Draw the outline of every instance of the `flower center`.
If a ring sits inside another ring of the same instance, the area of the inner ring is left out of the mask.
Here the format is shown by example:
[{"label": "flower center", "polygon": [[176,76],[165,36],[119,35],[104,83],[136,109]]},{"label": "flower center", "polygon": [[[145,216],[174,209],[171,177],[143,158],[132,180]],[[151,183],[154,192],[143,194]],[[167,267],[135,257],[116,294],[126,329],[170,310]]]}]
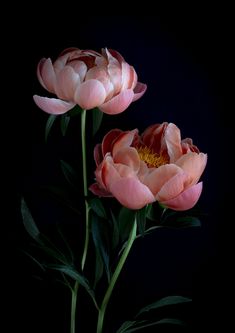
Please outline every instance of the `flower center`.
[{"label": "flower center", "polygon": [[141,160],[145,162],[149,168],[152,167],[158,168],[160,166],[168,163],[168,161],[167,157],[160,154],[154,153],[151,149],[146,146],[143,146],[136,148],[139,156]]}]

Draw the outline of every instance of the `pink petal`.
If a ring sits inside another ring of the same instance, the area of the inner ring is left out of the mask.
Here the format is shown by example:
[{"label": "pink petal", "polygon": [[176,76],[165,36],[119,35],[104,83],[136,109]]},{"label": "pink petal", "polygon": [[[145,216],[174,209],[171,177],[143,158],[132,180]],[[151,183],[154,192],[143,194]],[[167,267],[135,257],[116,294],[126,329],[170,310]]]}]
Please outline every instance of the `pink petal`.
[{"label": "pink petal", "polygon": [[50,92],[54,93],[55,89],[54,86],[55,88],[56,77],[54,69],[50,58],[49,58],[45,60],[46,61],[42,64],[41,71],[41,77],[47,90]]},{"label": "pink petal", "polygon": [[171,209],[179,211],[182,211],[190,209],[196,204],[201,194],[202,190],[202,182],[199,183],[189,188],[180,194],[176,197],[170,200],[160,202],[162,203],[163,205]]},{"label": "pink petal", "polygon": [[102,148],[101,144],[96,144],[95,148],[94,149],[94,159],[96,163],[96,166],[100,165],[103,159],[102,149],[101,146]]},{"label": "pink petal", "polygon": [[136,128],[135,130],[124,132],[121,133],[117,138],[113,144],[112,154],[115,158],[115,156],[119,150],[126,147],[130,147],[136,134],[138,133],[138,130]]},{"label": "pink petal", "polygon": [[135,178],[120,178],[122,179],[116,181],[111,184],[110,189],[111,192],[116,199],[124,206],[130,209],[141,209],[147,204],[151,203],[155,201],[155,199],[153,195],[148,188]]},{"label": "pink petal", "polygon": [[114,161],[116,163],[124,164],[131,168],[133,171],[138,172],[140,167],[140,159],[138,154],[135,148],[131,147],[125,147],[121,149],[115,154]]},{"label": "pink petal", "polygon": [[106,99],[109,99],[113,97],[114,92],[114,88],[113,84],[110,80],[110,78],[107,71],[107,68],[103,66],[104,67],[98,66],[100,67],[96,66],[88,70],[87,74],[86,75],[86,80],[88,80],[95,79],[100,81],[104,87],[106,91]]},{"label": "pink petal", "polygon": [[167,151],[170,158],[170,163],[174,163],[177,160],[182,156],[181,137],[180,131],[178,127],[175,124],[171,123],[167,126],[167,127],[165,131],[165,140],[167,148]]},{"label": "pink petal", "polygon": [[133,102],[141,98],[147,89],[147,85],[142,83],[138,82],[134,90],[134,93]]},{"label": "pink petal", "polygon": [[74,107],[75,104],[66,102],[59,99],[43,97],[36,95],[34,95],[33,98],[38,107],[42,109],[44,111],[50,114],[61,114],[65,113]]},{"label": "pink petal", "polygon": [[122,112],[128,108],[128,107],[131,103],[134,95],[133,90],[129,89],[123,91],[122,92],[111,99],[100,106],[99,107],[100,110],[105,113],[114,115]]},{"label": "pink petal", "polygon": [[89,188],[90,191],[94,194],[101,197],[112,197],[112,194],[108,192],[104,189],[97,183],[93,183],[95,184],[92,184]]},{"label": "pink petal", "polygon": [[108,50],[112,56],[116,58],[119,62],[120,64],[125,61],[121,54],[115,50],[111,49],[108,49]]},{"label": "pink petal", "polygon": [[121,87],[122,91],[127,89],[131,89],[134,78],[134,75],[133,70],[129,64],[125,62],[122,62],[122,82]]},{"label": "pink petal", "polygon": [[163,186],[173,177],[178,174],[183,174],[182,169],[177,166],[173,164],[165,164],[167,165],[163,165],[158,168],[154,169],[153,171],[146,175],[147,176],[143,179],[143,183],[150,189],[154,196],[156,196]]},{"label": "pink petal", "polygon": [[93,79],[92,79],[82,83],[82,84],[77,87],[74,97],[75,102],[82,108],[88,110],[101,105],[104,101],[106,97],[106,92],[104,87],[100,81]]},{"label": "pink petal", "polygon": [[102,143],[102,153],[104,157],[108,152],[112,152],[112,149],[114,141],[122,132],[122,131],[118,129],[114,129],[110,131],[104,136]]},{"label": "pink petal", "polygon": [[165,142],[163,139],[166,128],[167,128],[168,124],[167,122],[163,122],[162,124],[155,124],[148,127],[141,136],[144,144],[151,149],[156,153],[160,154],[165,148]]},{"label": "pink petal", "polygon": [[82,61],[76,60],[70,61],[68,65],[72,67],[74,71],[78,74],[80,78],[80,80],[81,84],[84,80],[87,72],[87,68],[86,64]]},{"label": "pink petal", "polygon": [[43,87],[44,88],[47,90],[47,89],[46,85],[45,85],[41,75],[42,68],[46,60],[46,58],[42,58],[39,62],[37,66],[37,76],[40,83]]},{"label": "pink petal", "polygon": [[78,74],[74,71],[72,67],[68,66],[66,66],[58,73],[55,87],[55,91],[58,97],[65,100],[72,101],[73,101],[74,97],[74,94],[77,87],[80,83],[80,78]]},{"label": "pink petal", "polygon": [[188,179],[188,175],[186,173],[180,172],[182,173],[177,173],[174,177],[170,178],[162,187],[160,191],[158,192],[156,196],[156,200],[161,202],[164,201],[169,200],[176,197],[182,192],[184,191],[185,187],[185,185]]},{"label": "pink petal", "polygon": [[106,159],[103,164],[101,172],[101,176],[102,182],[107,189],[109,191],[110,191],[110,187],[113,182],[115,182],[121,178],[121,177],[119,174],[119,173],[114,166],[113,162],[109,160]]},{"label": "pink petal", "polygon": [[111,153],[113,148],[113,144],[115,140],[122,132],[122,131],[118,129],[114,129],[110,131],[104,136],[102,143],[102,153],[104,157],[106,154],[107,153]]},{"label": "pink petal", "polygon": [[179,160],[177,160],[175,164],[182,168],[190,177],[190,181],[189,185],[193,185],[197,183],[201,176],[204,170],[207,163],[207,154],[201,153],[198,154],[193,152],[189,152],[181,157]]}]

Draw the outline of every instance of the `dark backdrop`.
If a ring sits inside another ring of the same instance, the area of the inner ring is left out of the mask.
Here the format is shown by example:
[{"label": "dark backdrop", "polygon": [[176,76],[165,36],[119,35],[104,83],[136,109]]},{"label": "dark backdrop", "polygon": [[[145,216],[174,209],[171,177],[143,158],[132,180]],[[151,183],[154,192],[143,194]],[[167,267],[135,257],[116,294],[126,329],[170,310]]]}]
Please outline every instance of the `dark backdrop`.
[{"label": "dark backdrop", "polygon": [[[36,65],[42,57],[55,58],[64,48],[72,46],[100,50],[102,46],[117,49],[135,68],[141,82],[147,83],[148,89],[144,97],[130,106],[126,112],[117,116],[105,117],[98,139],[109,129],[116,127],[130,129],[138,127],[141,131],[151,124],[164,121],[173,122],[180,127],[183,137],[192,137],[201,151],[208,153],[208,165],[203,176],[204,188],[199,203],[205,215],[202,219],[202,227],[182,230],[166,230],[158,231],[136,244],[114,293],[107,317],[111,331],[123,320],[130,319],[138,308],[163,296],[178,294],[193,297],[193,306],[183,310],[185,319],[190,323],[190,330],[210,329],[227,324],[221,312],[226,308],[227,297],[231,291],[229,287],[229,259],[231,226],[230,209],[231,188],[232,124],[230,112],[229,89],[231,37],[231,22],[226,11],[218,8],[205,11],[193,10],[186,15],[179,10],[171,14],[165,12],[156,16],[93,16],[65,21],[59,18],[45,23],[46,17],[30,19],[30,24],[15,30],[10,60],[14,73],[15,97],[11,96],[14,107],[6,140],[9,147],[11,178],[14,182],[10,189],[10,218],[7,223],[7,240],[4,255],[7,260],[6,279],[8,290],[6,304],[9,332],[13,331],[34,332],[67,332],[70,305],[68,292],[47,277],[40,280],[33,277],[38,271],[30,260],[22,254],[21,249],[27,250],[30,240],[23,229],[19,209],[20,197],[22,193],[27,197],[39,224],[49,215],[47,222],[53,224],[54,220],[66,220],[66,214],[49,199],[45,200],[38,187],[49,182],[55,182],[59,179],[58,158],[72,159],[79,164],[75,157],[79,150],[70,140],[76,138],[79,142],[79,130],[74,119],[67,139],[62,139],[57,130],[52,134],[48,146],[44,145],[43,132],[47,116],[35,106],[32,100],[32,94],[43,92],[36,78]],[[83,315],[82,321],[92,326],[91,320]],[[86,304],[80,304],[79,309],[84,308]],[[91,147],[95,143],[87,140]]]}]

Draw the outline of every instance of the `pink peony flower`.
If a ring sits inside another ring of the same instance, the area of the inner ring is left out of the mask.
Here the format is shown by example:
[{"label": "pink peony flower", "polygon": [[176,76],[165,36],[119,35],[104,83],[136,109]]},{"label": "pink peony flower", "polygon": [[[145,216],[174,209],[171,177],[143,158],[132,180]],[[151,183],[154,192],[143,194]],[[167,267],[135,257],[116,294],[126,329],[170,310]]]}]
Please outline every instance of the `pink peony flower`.
[{"label": "pink peony flower", "polygon": [[198,182],[205,168],[207,161],[207,154],[200,153],[198,149],[189,138],[181,140],[181,134],[179,129],[174,123],[165,123],[153,125],[147,128],[140,137],[137,129],[124,132],[118,129],[115,129],[106,134],[102,143],[97,145],[94,150],[94,156],[97,167],[95,174],[97,183],[93,184],[89,189],[95,194],[99,196],[113,196],[124,206],[131,209],[139,209],[150,203],[157,201],[170,209],[182,211],[192,208],[196,203],[201,195],[202,187],[202,182]]},{"label": "pink peony flower", "polygon": [[140,98],[146,90],[147,86],[137,81],[137,75],[133,67],[126,63],[122,56],[118,52],[113,50],[103,49],[101,54],[91,50],[82,50],[75,48],[71,48],[63,51],[56,61],[52,64],[51,59],[42,58],[37,67],[37,76],[42,86],[51,93],[55,94],[59,99],[43,97],[36,95],[33,97],[36,104],[44,111],[51,114],[62,114],[70,110],[77,104],[84,109],[91,109],[97,107],[103,112],[109,114],[117,114],[122,112],[134,101]]}]

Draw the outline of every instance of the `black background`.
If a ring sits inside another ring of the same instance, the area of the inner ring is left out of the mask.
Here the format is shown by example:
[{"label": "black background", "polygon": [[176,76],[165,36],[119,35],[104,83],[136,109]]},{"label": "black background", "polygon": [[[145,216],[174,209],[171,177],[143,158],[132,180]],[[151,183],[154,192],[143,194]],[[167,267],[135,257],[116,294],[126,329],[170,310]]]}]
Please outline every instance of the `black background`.
[{"label": "black background", "polygon": [[[70,296],[62,286],[56,284],[49,278],[39,281],[33,277],[38,269],[22,254],[21,249],[26,249],[30,241],[22,225],[19,208],[20,195],[26,195],[40,225],[49,212],[51,225],[55,219],[67,220],[65,212],[57,211],[57,206],[49,201],[44,202],[43,196],[38,187],[59,178],[57,159],[62,158],[80,163],[76,158],[80,147],[70,143],[74,138],[79,141],[79,130],[74,119],[67,139],[61,139],[57,129],[46,147],[43,141],[43,132],[47,116],[34,105],[31,95],[44,93],[36,79],[36,65],[42,57],[55,58],[66,47],[74,46],[83,49],[89,48],[99,51],[103,46],[118,50],[130,64],[134,66],[141,82],[147,83],[148,89],[142,99],[134,103],[122,115],[105,117],[98,139],[111,128],[131,129],[138,127],[141,131],[151,124],[164,121],[173,122],[180,127],[183,137],[192,137],[201,151],[208,153],[208,164],[203,177],[204,189],[199,203],[206,215],[202,219],[202,227],[175,231],[164,230],[157,232],[136,244],[114,293],[107,316],[110,333],[124,320],[130,319],[140,307],[163,296],[178,294],[193,297],[193,307],[183,308],[184,316],[190,325],[189,330],[224,328],[228,314],[227,301],[231,292],[229,268],[231,246],[230,239],[232,224],[230,200],[232,191],[232,126],[229,82],[231,70],[231,32],[232,26],[228,11],[223,8],[197,9],[193,8],[186,14],[178,8],[170,13],[165,11],[156,16],[81,16],[72,16],[66,21],[58,17],[51,21],[45,16],[29,20],[25,27],[20,22],[10,40],[10,64],[13,69],[15,93],[9,97],[11,111],[5,137],[8,164],[11,175],[6,197],[9,204],[7,224],[6,243],[3,254],[7,262],[5,268],[7,297],[4,302],[8,327],[7,332],[21,331],[28,332],[68,332]],[[94,324],[94,313],[87,315],[84,309],[87,305],[82,303],[79,308],[83,314],[81,319],[82,325],[92,329]],[[88,140],[91,150],[94,142]]]}]

